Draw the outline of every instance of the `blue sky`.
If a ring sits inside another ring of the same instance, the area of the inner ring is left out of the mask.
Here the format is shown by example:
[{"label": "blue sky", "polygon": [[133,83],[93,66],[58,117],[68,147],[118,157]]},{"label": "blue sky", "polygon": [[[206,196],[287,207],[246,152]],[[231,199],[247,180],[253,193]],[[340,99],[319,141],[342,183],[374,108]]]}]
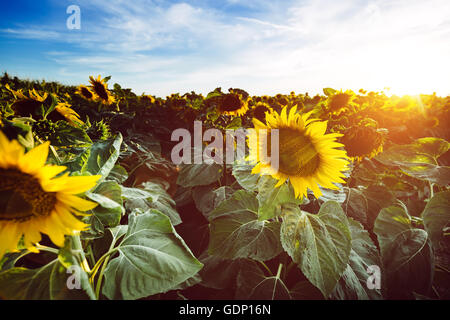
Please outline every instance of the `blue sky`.
[{"label": "blue sky", "polygon": [[[284,1],[254,0],[188,1],[138,0],[134,1],[104,0],[63,1],[59,0],[31,1],[2,1],[0,16],[0,71],[6,71],[13,75],[34,79],[54,80],[67,84],[87,83],[89,75],[112,76],[111,83],[116,82],[135,91],[162,96],[175,92],[182,93],[192,91],[206,93],[219,86],[224,88],[239,87],[253,94],[270,94],[296,92],[320,93],[322,88],[383,90],[386,86],[391,88],[387,93],[408,94],[436,92],[441,95],[450,95],[450,0],[294,0]],[[66,26],[67,15],[66,10],[69,5],[79,5],[81,12],[81,30],[69,30]]]}]

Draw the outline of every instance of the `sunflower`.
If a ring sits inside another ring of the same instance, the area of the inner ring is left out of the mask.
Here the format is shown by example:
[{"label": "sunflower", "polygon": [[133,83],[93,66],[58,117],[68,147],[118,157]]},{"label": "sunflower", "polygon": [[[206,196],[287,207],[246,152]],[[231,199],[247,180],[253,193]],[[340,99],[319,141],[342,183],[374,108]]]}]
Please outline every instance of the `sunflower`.
[{"label": "sunflower", "polygon": [[102,80],[100,74],[96,79],[92,76],[89,77],[90,79],[91,86],[90,86],[95,95],[95,100],[101,102],[106,105],[109,105],[115,102],[115,99],[108,89],[108,85],[104,78]]},{"label": "sunflower", "polygon": [[343,136],[340,138],[340,142],[344,144],[346,150],[349,157],[356,162],[360,162],[365,157],[371,158],[382,152],[383,149],[384,139],[383,131],[382,130],[370,125],[365,125],[364,123],[360,123],[357,125],[351,126],[343,132]]},{"label": "sunflower", "polygon": [[15,96],[17,100],[11,106],[11,107],[16,115],[26,117],[31,115],[37,116],[37,112],[42,104],[48,97],[48,93],[46,91],[41,95],[34,89],[28,91],[28,98],[23,92],[21,88],[17,91],[11,89],[8,84],[4,86]]},{"label": "sunflower", "polygon": [[146,104],[154,104],[156,101],[155,97],[151,95],[146,95],[144,94],[139,97],[139,100],[145,103]]},{"label": "sunflower", "polygon": [[92,92],[90,88],[84,85],[79,85],[76,90],[75,93],[79,95],[84,98],[84,99],[89,101],[93,101],[95,97],[94,93]]},{"label": "sunflower", "polygon": [[354,93],[348,90],[344,92],[340,91],[330,96],[327,101],[328,111],[333,114],[338,114],[345,110],[352,101],[354,97]]},{"label": "sunflower", "polygon": [[273,111],[273,110],[267,103],[259,102],[253,107],[253,117],[261,121],[265,121],[267,112],[272,113]]},{"label": "sunflower", "polygon": [[244,99],[240,94],[234,93],[230,93],[222,95],[218,108],[220,114],[240,116],[245,114],[248,109],[248,104],[247,99]]},{"label": "sunflower", "polygon": [[[287,116],[287,107],[283,108],[280,114],[274,112],[266,115],[266,125],[256,119],[253,119],[255,130],[249,133],[250,160],[257,163],[251,173],[269,174],[278,181],[276,187],[281,186],[288,178],[293,187],[296,197],[307,196],[307,188],[311,188],[316,198],[322,194],[319,185],[326,188],[339,189],[333,182],[345,183],[343,171],[347,170],[348,158],[345,151],[336,148],[343,146],[335,140],[342,134],[325,134],[328,122],[315,119],[309,119],[310,113],[302,115],[296,113],[297,106],[293,106]],[[274,129],[278,129],[279,137],[279,162],[278,169],[273,168],[269,161],[260,157],[262,151],[266,148],[267,154],[271,155],[270,132]],[[260,129],[267,130],[267,144],[263,145],[259,140],[259,133]]]},{"label": "sunflower", "polygon": [[65,118],[69,123],[69,124],[73,126],[85,124],[79,118],[80,116],[72,109],[70,104],[66,103],[61,103],[61,102],[57,104],[55,108],[57,112]]},{"label": "sunflower", "polygon": [[85,229],[87,225],[79,220],[74,215],[82,215],[81,211],[92,210],[98,204],[83,199],[76,195],[86,191],[95,186],[97,181],[101,176],[83,176],[71,177],[66,173],[59,177],[54,177],[67,168],[62,166],[45,165],[49,147],[49,142],[44,143],[25,153],[23,147],[15,140],[9,141],[4,134],[0,131],[0,258],[8,251],[16,251],[20,239],[24,247],[33,252],[38,252],[35,246],[41,239],[41,233],[47,234],[53,242],[60,247],[64,245],[64,236],[72,234]]}]

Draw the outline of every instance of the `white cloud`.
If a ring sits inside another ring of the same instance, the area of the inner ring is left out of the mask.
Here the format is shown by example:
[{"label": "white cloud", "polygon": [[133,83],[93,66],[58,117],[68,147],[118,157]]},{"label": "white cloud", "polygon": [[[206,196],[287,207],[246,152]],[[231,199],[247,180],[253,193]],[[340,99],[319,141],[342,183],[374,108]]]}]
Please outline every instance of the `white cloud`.
[{"label": "white cloud", "polygon": [[[48,55],[61,67],[61,75],[67,79],[87,79],[89,74],[111,74],[114,81],[133,88],[138,94],[143,91],[164,96],[172,92],[196,91],[206,93],[218,86],[243,88],[254,94],[285,92],[320,92],[322,87],[380,89],[387,86],[400,93],[409,91],[436,92],[445,95],[450,94],[445,78],[450,72],[450,2],[446,0],[375,0],[371,1],[357,0],[306,0],[281,4],[277,2],[247,2],[246,6],[258,8],[257,13],[250,17],[204,6],[196,6],[186,3],[168,4],[163,1],[89,1],[79,1],[82,10],[99,11],[98,18],[82,23],[82,33],[48,31],[31,28],[2,30],[12,35],[37,39],[67,41],[83,48],[84,56],[65,53]],[[228,6],[244,5],[242,1],[230,0]]]}]

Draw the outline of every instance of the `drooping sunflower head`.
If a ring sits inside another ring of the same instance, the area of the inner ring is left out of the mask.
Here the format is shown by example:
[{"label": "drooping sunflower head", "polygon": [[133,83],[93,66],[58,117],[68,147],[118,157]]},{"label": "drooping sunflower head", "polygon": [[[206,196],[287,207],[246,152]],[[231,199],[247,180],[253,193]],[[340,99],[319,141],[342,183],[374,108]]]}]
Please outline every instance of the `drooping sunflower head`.
[{"label": "drooping sunflower head", "polygon": [[252,111],[253,113],[253,117],[259,120],[260,121],[264,122],[266,118],[266,113],[270,113],[274,111],[273,110],[267,103],[259,102],[253,107]]},{"label": "drooping sunflower head", "polygon": [[344,92],[340,91],[330,96],[327,101],[328,110],[330,113],[337,114],[341,113],[352,101],[354,97],[354,93],[348,90]]},{"label": "drooping sunflower head", "polygon": [[101,102],[106,105],[109,105],[115,102],[115,99],[108,89],[108,85],[104,78],[103,80],[100,75],[99,75],[96,80],[93,76],[89,76],[91,85],[90,87],[92,91],[95,95],[95,100]]},{"label": "drooping sunflower head", "polygon": [[[325,134],[327,123],[316,119],[309,119],[310,113],[301,115],[296,112],[297,106],[293,106],[287,115],[287,107],[283,108],[280,114],[274,112],[266,115],[266,125],[256,119],[253,119],[254,129],[249,136],[250,160],[256,162],[256,166],[252,169],[252,173],[268,174],[279,180],[277,186],[281,186],[288,178],[294,189],[296,197],[307,196],[307,188],[311,189],[316,197],[322,195],[319,186],[332,189],[339,189],[334,183],[345,183],[343,171],[347,170],[348,158],[344,150],[336,149],[343,146],[335,140],[341,134]],[[279,143],[278,165],[274,166],[270,159],[265,156],[273,157],[272,152],[271,132],[273,129],[278,129]],[[267,139],[260,139],[261,129],[267,131]]]},{"label": "drooping sunflower head", "polygon": [[13,90],[8,85],[4,86],[15,96],[16,100],[11,106],[12,110],[14,111],[15,115],[24,117],[33,116],[37,116],[40,108],[42,104],[48,97],[48,93],[44,92],[43,94],[39,94],[35,89],[28,90],[28,98],[23,92],[21,88],[17,91]]},{"label": "drooping sunflower head", "polygon": [[356,162],[360,162],[365,157],[371,158],[382,152],[385,135],[383,131],[372,125],[362,122],[358,124],[350,127],[343,132],[343,136],[340,138],[340,142],[344,144],[346,150],[349,157]]},{"label": "drooping sunflower head", "polygon": [[75,93],[79,95],[85,99],[85,100],[92,101],[94,100],[95,96],[94,94],[88,86],[83,85],[79,85],[76,90]]},{"label": "drooping sunflower head", "polygon": [[146,95],[144,94],[139,97],[139,101],[144,103],[146,105],[151,105],[155,103],[156,101],[155,97],[151,95]]},{"label": "drooping sunflower head", "polygon": [[97,204],[76,196],[94,187],[100,176],[83,176],[71,177],[66,174],[56,177],[67,168],[63,166],[44,165],[48,156],[49,142],[44,143],[25,153],[24,148],[15,140],[11,141],[0,131],[0,258],[7,252],[16,251],[20,240],[28,250],[36,252],[35,244],[41,240],[41,233],[47,234],[56,246],[64,246],[64,235],[69,235],[85,229],[87,225],[74,217],[94,208]]},{"label": "drooping sunflower head", "polygon": [[229,93],[223,95],[220,100],[218,107],[219,114],[240,116],[246,113],[248,109],[248,104],[247,99],[244,99],[240,94],[234,93]]},{"label": "drooping sunflower head", "polygon": [[64,103],[61,102],[56,105],[55,110],[61,115],[68,121],[70,125],[75,126],[85,124],[80,119],[80,117],[78,113],[77,113],[72,109],[70,104],[64,102]]}]

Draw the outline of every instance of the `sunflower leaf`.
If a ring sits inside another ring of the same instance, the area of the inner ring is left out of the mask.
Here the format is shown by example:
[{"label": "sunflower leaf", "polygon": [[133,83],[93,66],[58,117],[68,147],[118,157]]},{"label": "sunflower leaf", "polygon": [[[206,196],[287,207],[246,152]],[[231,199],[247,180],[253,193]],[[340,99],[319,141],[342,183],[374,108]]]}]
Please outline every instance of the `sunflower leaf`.
[{"label": "sunflower leaf", "polygon": [[448,189],[447,191],[436,193],[427,204],[424,209],[422,215],[423,220],[425,229],[428,233],[431,241],[435,249],[449,249],[450,246],[447,235],[447,241],[443,231],[450,226],[450,192]]},{"label": "sunflower leaf", "polygon": [[280,223],[276,221],[262,221],[258,220],[258,201],[253,193],[244,190],[240,190],[235,192],[231,198],[222,202],[218,207],[213,210],[209,216],[210,222],[210,242],[208,250],[209,254],[226,259],[248,258],[263,261],[273,258],[283,251],[282,249],[279,237],[280,231]]},{"label": "sunflower leaf", "polygon": [[210,165],[208,164],[187,164],[182,166],[176,183],[184,187],[192,187],[197,186],[208,185],[212,183],[217,181],[222,175],[223,170],[221,165],[215,163]]},{"label": "sunflower leaf", "polygon": [[88,172],[94,175],[98,174],[103,176],[98,183],[99,183],[106,178],[114,167],[118,159],[120,153],[120,149],[123,139],[121,134],[119,131],[115,139],[103,140],[95,142],[89,149],[89,156],[86,162],[86,165],[83,166],[82,172]]},{"label": "sunflower leaf", "polygon": [[111,260],[108,264],[105,271],[105,280],[102,292],[108,299],[137,299],[168,291],[179,286],[192,277],[202,268],[202,264],[196,259],[181,237],[177,234],[168,217],[156,210],[151,210],[137,214],[133,212],[129,216],[129,224],[127,232],[121,242],[114,250],[118,251],[119,255]]},{"label": "sunflower leaf", "polygon": [[333,201],[328,201],[322,205],[317,215],[308,213],[299,209],[298,206],[285,206],[283,209],[283,222],[281,228],[281,242],[283,247],[297,265],[312,284],[316,286],[326,298],[332,292],[346,268],[348,263],[351,249],[351,237],[348,220],[339,204]]}]

